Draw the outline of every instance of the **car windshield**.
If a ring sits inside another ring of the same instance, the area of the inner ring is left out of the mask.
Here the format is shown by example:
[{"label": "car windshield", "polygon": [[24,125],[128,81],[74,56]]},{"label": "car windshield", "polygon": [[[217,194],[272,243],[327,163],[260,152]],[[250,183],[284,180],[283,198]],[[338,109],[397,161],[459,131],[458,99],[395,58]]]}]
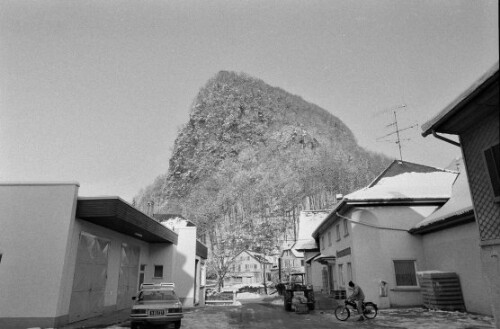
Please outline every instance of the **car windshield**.
[{"label": "car windshield", "polygon": [[178,299],[177,298],[174,291],[170,290],[152,290],[150,291],[142,291],[139,295],[138,301],[175,301]]}]

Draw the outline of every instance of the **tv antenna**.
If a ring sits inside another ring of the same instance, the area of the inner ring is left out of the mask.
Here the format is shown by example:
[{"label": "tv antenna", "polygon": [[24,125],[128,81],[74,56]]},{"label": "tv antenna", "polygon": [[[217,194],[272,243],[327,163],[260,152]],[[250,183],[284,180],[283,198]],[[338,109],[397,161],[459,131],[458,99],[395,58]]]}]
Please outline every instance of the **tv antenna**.
[{"label": "tv antenna", "polygon": [[[413,128],[418,127],[418,124],[416,124],[400,129],[398,125],[397,116],[397,111],[406,109],[407,108],[406,104],[403,104],[387,110],[382,111],[385,112],[392,111],[394,116],[394,121],[385,126],[388,127],[394,127],[394,131],[391,132],[383,136],[377,138],[376,141],[389,142],[397,144],[399,149],[400,160],[403,161],[402,153],[402,149],[401,142],[410,140],[409,138],[401,139],[400,133]],[[395,134],[396,138],[395,140],[389,139],[385,139]]]}]

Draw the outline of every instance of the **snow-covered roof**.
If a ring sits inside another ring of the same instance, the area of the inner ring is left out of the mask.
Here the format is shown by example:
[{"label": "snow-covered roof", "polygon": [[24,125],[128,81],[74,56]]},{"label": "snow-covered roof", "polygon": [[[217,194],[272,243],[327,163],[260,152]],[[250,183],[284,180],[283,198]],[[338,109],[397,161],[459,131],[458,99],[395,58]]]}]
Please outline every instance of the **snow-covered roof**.
[{"label": "snow-covered roof", "polygon": [[416,225],[413,229],[416,230],[443,222],[450,218],[462,215],[468,213],[472,213],[473,207],[466,173],[463,171],[458,176],[452,187],[452,193],[451,197],[444,205],[422,221]]},{"label": "snow-covered roof", "polygon": [[457,172],[396,160],[379,176],[368,186],[345,196],[344,199],[348,201],[392,200],[424,199],[447,198],[451,197],[451,187],[453,182],[456,178]]},{"label": "snow-covered roof", "polygon": [[294,257],[299,258],[303,258],[304,256],[304,254],[293,248],[286,248],[282,250],[282,256],[283,258],[283,253],[288,250],[290,250],[292,253]]},{"label": "snow-covered roof", "polygon": [[294,244],[293,249],[298,250],[306,250],[317,249],[318,247],[315,240],[312,236],[312,234],[319,225],[328,215],[330,211],[301,211],[299,216],[298,231],[298,238],[296,243]]},{"label": "snow-covered roof", "polygon": [[247,253],[261,263],[265,262],[272,263],[273,263],[273,258],[269,256],[267,256],[263,254],[248,250],[241,251]]}]

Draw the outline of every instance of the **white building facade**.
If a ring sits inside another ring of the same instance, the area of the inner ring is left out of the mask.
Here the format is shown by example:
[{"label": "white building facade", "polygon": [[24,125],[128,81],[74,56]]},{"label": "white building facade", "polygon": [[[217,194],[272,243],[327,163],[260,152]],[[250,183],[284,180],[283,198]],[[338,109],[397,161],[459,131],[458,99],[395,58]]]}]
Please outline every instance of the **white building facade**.
[{"label": "white building facade", "polygon": [[0,191],[0,290],[5,298],[0,299],[0,328],[56,327],[109,312],[129,308],[141,282],[175,282],[179,289],[181,299],[191,306],[195,299],[195,278],[200,277],[201,267],[195,268],[196,244],[190,248],[191,252],[188,258],[185,249],[178,248],[185,242],[179,239],[179,235],[117,197],[78,198],[78,183],[1,183]]}]

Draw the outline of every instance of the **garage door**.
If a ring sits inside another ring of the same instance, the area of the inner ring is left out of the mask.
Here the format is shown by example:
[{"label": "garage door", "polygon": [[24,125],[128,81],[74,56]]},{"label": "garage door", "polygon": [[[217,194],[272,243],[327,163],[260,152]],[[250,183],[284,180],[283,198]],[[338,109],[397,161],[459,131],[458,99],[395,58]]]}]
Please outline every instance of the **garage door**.
[{"label": "garage door", "polygon": [[107,279],[108,250],[111,241],[83,232],[80,235],[72,290],[69,313],[69,321],[73,322],[88,318],[102,314],[104,307],[104,298]]},{"label": "garage door", "polygon": [[117,309],[122,309],[131,307],[132,303],[132,297],[136,295],[138,286],[138,272],[140,248],[123,242],[121,252],[121,258],[117,302]]}]

